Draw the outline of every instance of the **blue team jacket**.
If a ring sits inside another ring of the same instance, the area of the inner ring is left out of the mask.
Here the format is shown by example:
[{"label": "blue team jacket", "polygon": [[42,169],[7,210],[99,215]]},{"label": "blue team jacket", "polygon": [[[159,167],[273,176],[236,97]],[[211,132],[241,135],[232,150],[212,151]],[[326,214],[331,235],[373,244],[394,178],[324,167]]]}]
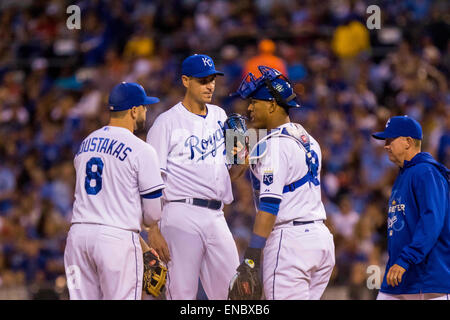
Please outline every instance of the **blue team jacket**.
[{"label": "blue team jacket", "polygon": [[[380,291],[391,294],[436,293],[450,293],[450,230],[449,179],[450,171],[444,166],[438,163],[429,153],[421,152],[409,161],[405,161],[394,184],[389,202],[388,223],[388,248],[389,258]],[[406,271],[403,275],[401,283],[395,287],[389,286],[386,281],[386,275],[390,267],[395,264],[402,266]]]}]

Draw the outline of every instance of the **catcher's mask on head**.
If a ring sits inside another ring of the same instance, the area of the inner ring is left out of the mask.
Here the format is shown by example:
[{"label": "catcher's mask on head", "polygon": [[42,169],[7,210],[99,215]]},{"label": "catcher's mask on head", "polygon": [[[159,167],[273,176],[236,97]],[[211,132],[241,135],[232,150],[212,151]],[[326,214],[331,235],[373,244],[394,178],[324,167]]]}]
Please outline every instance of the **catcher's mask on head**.
[{"label": "catcher's mask on head", "polygon": [[265,66],[257,66],[262,76],[257,78],[251,73],[249,73],[245,76],[236,92],[231,94],[231,96],[239,96],[244,99],[253,98],[259,100],[271,101],[275,100],[280,106],[287,110],[292,107],[300,107],[300,105],[295,101],[296,95],[289,80],[280,72],[278,70]]}]

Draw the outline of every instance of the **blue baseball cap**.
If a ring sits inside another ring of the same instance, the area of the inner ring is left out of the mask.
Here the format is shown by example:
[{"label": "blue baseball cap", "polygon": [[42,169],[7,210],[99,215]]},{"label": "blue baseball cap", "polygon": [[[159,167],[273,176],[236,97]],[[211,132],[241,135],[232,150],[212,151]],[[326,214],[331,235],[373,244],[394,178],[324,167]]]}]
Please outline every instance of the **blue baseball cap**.
[{"label": "blue baseball cap", "polygon": [[206,55],[199,54],[195,54],[190,56],[183,61],[182,66],[182,75],[198,78],[202,78],[214,74],[220,75],[224,76],[224,73],[215,69],[215,66],[212,58]]},{"label": "blue baseball cap", "polygon": [[114,87],[111,92],[109,96],[109,101],[110,111],[123,111],[131,108],[135,106],[148,105],[156,103],[160,101],[157,97],[153,97],[147,96],[144,89],[140,84],[128,82],[122,82]]},{"label": "blue baseball cap", "polygon": [[383,132],[378,132],[371,135],[376,139],[383,140],[389,138],[406,137],[410,137],[415,139],[422,140],[423,137],[421,125],[417,121],[410,117],[405,115],[403,116],[396,116],[392,117],[387,121],[385,129]]}]

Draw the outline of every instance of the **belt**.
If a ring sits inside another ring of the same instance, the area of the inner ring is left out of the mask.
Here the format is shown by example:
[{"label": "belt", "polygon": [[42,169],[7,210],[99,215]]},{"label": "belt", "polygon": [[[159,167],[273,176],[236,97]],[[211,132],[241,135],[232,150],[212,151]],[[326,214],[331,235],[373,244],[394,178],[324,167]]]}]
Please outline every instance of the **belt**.
[{"label": "belt", "polygon": [[315,223],[319,223],[319,222],[323,223],[325,221],[323,220],[311,220],[309,221],[290,221],[277,224],[275,224],[273,230],[277,227],[286,226],[294,226],[310,224]]},{"label": "belt", "polygon": [[313,223],[318,222],[322,222],[325,220],[313,220],[309,221],[293,221],[293,225],[295,226],[300,225],[304,225]]},{"label": "belt", "polygon": [[175,202],[191,204],[196,206],[203,207],[215,210],[218,210],[222,208],[222,202],[217,200],[210,200],[195,198],[190,198],[186,199],[172,200],[168,202]]}]

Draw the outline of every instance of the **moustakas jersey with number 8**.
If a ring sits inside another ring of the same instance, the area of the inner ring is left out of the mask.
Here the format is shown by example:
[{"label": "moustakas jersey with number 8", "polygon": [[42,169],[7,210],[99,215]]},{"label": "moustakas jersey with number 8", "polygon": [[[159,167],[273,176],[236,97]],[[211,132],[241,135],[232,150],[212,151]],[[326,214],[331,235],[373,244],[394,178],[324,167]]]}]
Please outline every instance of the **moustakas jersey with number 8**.
[{"label": "moustakas jersey with number 8", "polygon": [[88,137],[84,139],[74,159],[74,166],[76,170],[76,178],[75,199],[73,210],[72,223],[88,223],[105,225],[133,231],[140,232],[142,223],[144,219],[141,206],[141,195],[145,195],[164,188],[164,184],[159,171],[159,162],[156,152],[153,147],[137,137],[128,129],[112,126],[106,126],[91,133]]}]

